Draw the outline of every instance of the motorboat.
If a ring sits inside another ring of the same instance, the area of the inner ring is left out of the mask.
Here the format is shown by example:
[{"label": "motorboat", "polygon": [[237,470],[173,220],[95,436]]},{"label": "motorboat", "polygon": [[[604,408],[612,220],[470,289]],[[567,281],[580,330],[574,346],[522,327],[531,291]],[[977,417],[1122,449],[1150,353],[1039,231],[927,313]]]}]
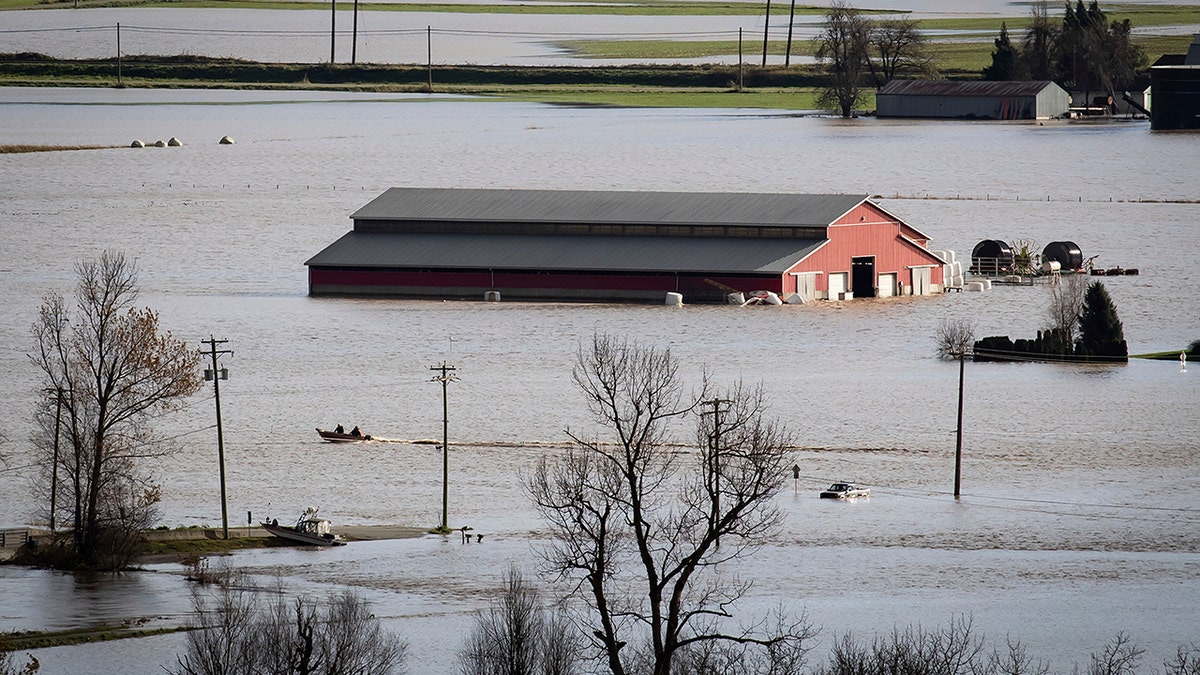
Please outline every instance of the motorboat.
[{"label": "motorboat", "polygon": [[260,524],[263,529],[274,536],[303,544],[321,546],[338,546],[346,543],[340,536],[330,532],[330,521],[317,516],[318,509],[314,507],[308,507],[293,525],[279,525],[278,520],[264,521]]},{"label": "motorboat", "polygon": [[334,431],[323,430],[317,427],[316,431],[323,440],[338,443],[343,443],[367,441],[373,440],[371,436],[362,434],[356,426],[351,432],[344,432],[340,426]]},{"label": "motorboat", "polygon": [[850,483],[842,482],[836,482],[820,493],[820,498],[839,499],[850,499],[870,496],[870,489]]}]

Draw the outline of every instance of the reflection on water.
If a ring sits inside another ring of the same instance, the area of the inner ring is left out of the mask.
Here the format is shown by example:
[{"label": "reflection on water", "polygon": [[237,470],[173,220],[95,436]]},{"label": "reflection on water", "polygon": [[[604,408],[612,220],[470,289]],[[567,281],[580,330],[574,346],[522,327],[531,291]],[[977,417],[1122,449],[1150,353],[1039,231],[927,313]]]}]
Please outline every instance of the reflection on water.
[{"label": "reflection on water", "polygon": [[[367,593],[379,615],[407,634],[421,660],[416,672],[446,672],[473,610],[486,605],[508,560],[529,566],[542,533],[519,480],[542,455],[561,452],[566,425],[585,432],[589,423],[568,372],[580,341],[601,330],[672,348],[691,383],[706,365],[718,382],[761,381],[771,394],[774,411],[799,433],[801,478],[781,496],[786,530],[738,570],[758,584],[751,607],[788,600],[828,630],[885,631],[894,623],[944,624],[954,612],[968,612],[993,640],[1012,634],[1064,670],[1125,629],[1157,659],[1194,636],[1200,567],[1197,368],[1182,374],[1177,362],[1136,361],[1115,368],[1032,364],[967,364],[962,501],[951,499],[958,368],[933,358],[932,330],[942,318],[969,318],[981,335],[1032,336],[1046,324],[1047,290],[1014,286],[934,298],[763,308],[535,304],[307,298],[304,261],[350,228],[349,214],[392,185],[486,187],[841,192],[881,195],[883,205],[962,256],[980,239],[1072,240],[1104,266],[1140,267],[1141,276],[1107,279],[1133,352],[1178,349],[1200,335],[1194,254],[1200,195],[1193,171],[1200,135],[1151,134],[1143,122],[1101,126],[844,121],[751,111],[579,109],[418,97],[306,93],[2,90],[6,142],[127,145],[133,139],[181,138],[185,146],[6,155],[0,162],[3,303],[0,307],[0,427],[20,468],[37,379],[26,358],[30,326],[44,292],[70,288],[73,261],[109,247],[134,252],[142,269],[143,300],[186,340],[229,339],[231,380],[221,384],[230,514],[286,519],[312,503],[337,524],[386,523],[427,526],[440,516],[441,455],[433,446],[398,443],[320,444],[312,427],[348,424],[390,439],[435,439],[441,432],[440,386],[429,382],[429,366],[449,359],[461,378],[450,386],[451,519],[487,535],[477,546],[429,537],[316,551],[276,549],[238,553],[226,559],[267,583],[278,575],[300,592],[346,583]],[[180,565],[152,565],[147,572],[86,581],[54,573],[0,568],[0,629],[62,626],[135,617],[165,624],[183,622],[190,608]],[[163,521],[171,526],[219,523],[212,398],[206,391],[161,427],[182,449],[155,468],[164,490]],[[183,643],[179,635],[38,652],[49,672],[160,672]],[[36,518],[23,470],[0,470],[0,526],[18,526]],[[835,505],[814,496],[833,479],[871,485],[871,499]]]}]

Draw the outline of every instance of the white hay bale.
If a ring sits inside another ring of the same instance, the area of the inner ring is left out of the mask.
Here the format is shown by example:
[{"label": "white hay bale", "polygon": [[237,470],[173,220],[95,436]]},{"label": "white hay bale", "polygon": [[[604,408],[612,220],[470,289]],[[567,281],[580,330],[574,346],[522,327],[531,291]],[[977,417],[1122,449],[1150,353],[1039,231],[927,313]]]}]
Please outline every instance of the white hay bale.
[{"label": "white hay bale", "polygon": [[676,292],[667,292],[665,298],[665,304],[668,306],[683,307],[683,294]]},{"label": "white hay bale", "polygon": [[134,148],[145,148],[145,143],[138,139],[134,139],[129,147]]},{"label": "white hay bale", "polygon": [[175,137],[171,137],[167,142],[168,147],[178,147],[182,146],[181,141]]},{"label": "white hay bale", "polygon": [[236,143],[230,136],[226,135],[220,139],[219,144],[226,145],[231,145]]}]

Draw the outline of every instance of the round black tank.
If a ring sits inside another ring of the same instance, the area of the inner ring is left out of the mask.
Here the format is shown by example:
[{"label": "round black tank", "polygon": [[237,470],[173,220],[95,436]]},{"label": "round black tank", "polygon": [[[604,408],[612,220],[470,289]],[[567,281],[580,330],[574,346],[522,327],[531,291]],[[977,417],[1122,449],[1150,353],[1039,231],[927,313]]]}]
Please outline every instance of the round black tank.
[{"label": "round black tank", "polygon": [[1081,268],[1083,264],[1082,252],[1074,242],[1068,241],[1057,241],[1047,244],[1042,253],[1042,261],[1057,261],[1063,270],[1076,270]]},{"label": "round black tank", "polygon": [[1013,253],[1011,247],[1005,242],[998,240],[983,240],[974,247],[972,254],[972,272],[977,274],[992,275],[1003,273],[1013,265]]}]

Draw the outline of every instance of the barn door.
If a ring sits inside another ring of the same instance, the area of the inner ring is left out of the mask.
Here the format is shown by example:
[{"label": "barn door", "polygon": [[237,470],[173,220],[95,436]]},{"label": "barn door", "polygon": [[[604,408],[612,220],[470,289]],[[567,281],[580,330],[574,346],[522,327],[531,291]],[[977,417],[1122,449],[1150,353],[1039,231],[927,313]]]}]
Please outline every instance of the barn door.
[{"label": "barn door", "polygon": [[817,275],[814,273],[799,273],[795,275],[796,285],[796,294],[800,297],[801,301],[807,303],[816,300],[816,283]]},{"label": "barn door", "polygon": [[913,295],[927,295],[930,293],[932,268],[926,267],[912,268],[913,286]]},{"label": "barn door", "polygon": [[875,258],[870,256],[852,258],[852,283],[851,290],[855,297],[876,297],[876,283]]},{"label": "barn door", "polygon": [[843,272],[829,274],[829,280],[828,299],[833,300],[843,300],[847,290],[847,273]]},{"label": "barn door", "polygon": [[896,290],[898,273],[885,273],[878,276],[879,282],[878,297],[891,297],[897,294]]}]

